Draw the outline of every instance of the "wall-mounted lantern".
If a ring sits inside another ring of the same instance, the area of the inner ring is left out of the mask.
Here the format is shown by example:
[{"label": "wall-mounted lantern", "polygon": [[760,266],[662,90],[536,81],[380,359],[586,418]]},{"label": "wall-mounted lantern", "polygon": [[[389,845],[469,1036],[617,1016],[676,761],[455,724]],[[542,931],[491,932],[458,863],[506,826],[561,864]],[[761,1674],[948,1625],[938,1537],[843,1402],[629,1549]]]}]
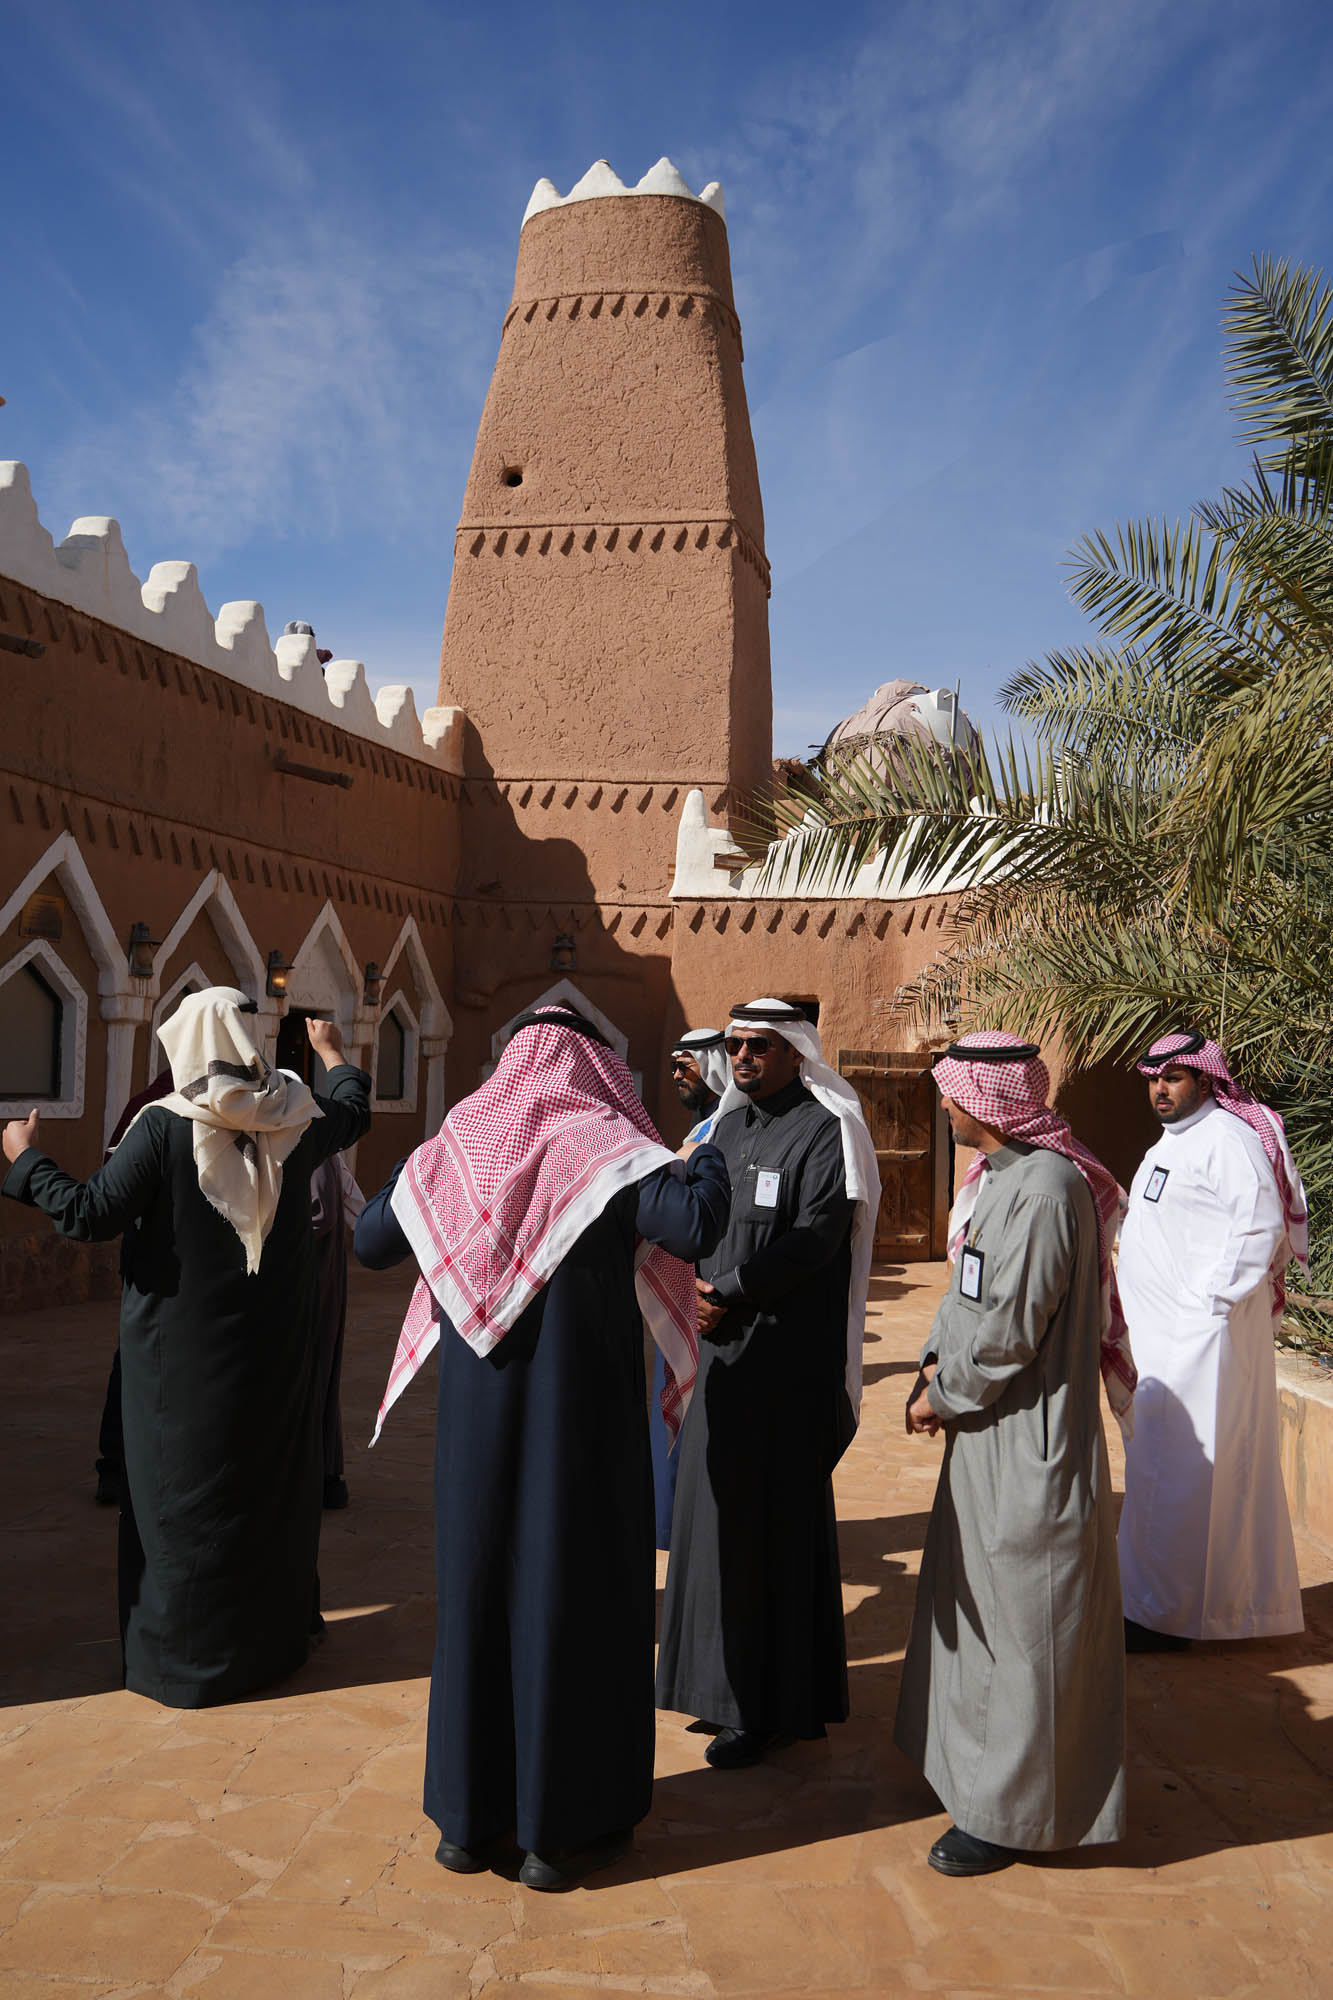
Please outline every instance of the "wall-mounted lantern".
[{"label": "wall-mounted lantern", "polygon": [[131,927],[127,951],[128,966],[131,977],[138,980],[149,980],[153,972],[155,951],[161,941],[152,936],[148,924],[136,921]]},{"label": "wall-mounted lantern", "polygon": [[554,938],[550,958],[550,970],[567,973],[577,970],[577,948],[574,936],[568,933],[560,933]]},{"label": "wall-mounted lantern", "polygon": [[385,977],[374,960],[367,962],[364,969],[363,1004],[368,1009],[378,1007],[380,993]]},{"label": "wall-mounted lantern", "polygon": [[266,964],[266,993],[269,998],[285,1000],[287,988],[287,976],[293,963],[285,960],[280,950],[275,949],[268,953]]}]

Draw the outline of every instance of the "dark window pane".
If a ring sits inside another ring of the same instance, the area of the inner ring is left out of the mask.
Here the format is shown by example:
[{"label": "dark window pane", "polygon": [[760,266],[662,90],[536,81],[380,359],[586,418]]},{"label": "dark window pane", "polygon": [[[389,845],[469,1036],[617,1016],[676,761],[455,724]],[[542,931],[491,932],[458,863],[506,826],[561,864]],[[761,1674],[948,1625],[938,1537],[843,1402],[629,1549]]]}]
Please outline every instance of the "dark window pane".
[{"label": "dark window pane", "polygon": [[289,1008],[279,1024],[274,1066],[294,1073],[313,1090],[322,1093],[327,1086],[327,1069],[309,1042],[306,1026],[307,1019],[317,1016],[315,1010]]},{"label": "dark window pane", "polygon": [[376,1095],[383,1100],[397,1100],[405,1097],[406,1033],[398,1018],[391,1013],[382,1020],[377,1040],[376,1061]]},{"label": "dark window pane", "polygon": [[60,1095],[60,1058],[63,1003],[47,982],[29,963],[0,986],[0,1097],[11,1099],[58,1099]]}]

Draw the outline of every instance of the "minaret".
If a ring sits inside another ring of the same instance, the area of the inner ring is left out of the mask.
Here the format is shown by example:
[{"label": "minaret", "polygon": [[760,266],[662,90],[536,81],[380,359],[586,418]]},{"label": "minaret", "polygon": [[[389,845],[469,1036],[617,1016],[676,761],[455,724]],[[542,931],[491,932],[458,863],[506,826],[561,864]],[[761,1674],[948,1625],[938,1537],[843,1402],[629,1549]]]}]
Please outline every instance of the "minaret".
[{"label": "minaret", "polygon": [[[509,811],[464,824],[464,893],[517,892],[508,872],[521,866],[513,840],[576,846],[586,863],[581,895],[666,901],[683,792],[698,784],[721,813],[770,776],[771,700],[762,506],[746,402],[721,191],[715,183],[697,197],[665,159],[630,189],[601,161],[562,199],[549,181],[538,182],[521,226],[514,292],[482,418],[458,532],[444,633],[439,700],[466,711],[465,766],[474,802],[496,791]],[[535,893],[577,893],[554,879],[554,853],[523,872]]]}]

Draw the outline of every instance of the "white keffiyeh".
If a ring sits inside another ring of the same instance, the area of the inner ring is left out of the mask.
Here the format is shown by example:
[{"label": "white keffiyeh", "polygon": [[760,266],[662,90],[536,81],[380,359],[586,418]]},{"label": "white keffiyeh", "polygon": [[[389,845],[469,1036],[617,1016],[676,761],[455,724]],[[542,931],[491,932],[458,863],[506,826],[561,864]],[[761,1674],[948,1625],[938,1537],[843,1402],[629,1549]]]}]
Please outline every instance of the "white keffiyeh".
[{"label": "white keffiyeh", "polygon": [[281,1195],[283,1164],[310,1123],[323,1115],[309,1089],[294,1076],[271,1068],[254,1039],[249,1023],[255,1009],[245,995],[235,989],[211,988],[186,997],[158,1033],[172,1072],[174,1091],[159,1101],[160,1107],[192,1122],[194,1161],[202,1194],[235,1230],[245,1250],[247,1273],[256,1273]]}]

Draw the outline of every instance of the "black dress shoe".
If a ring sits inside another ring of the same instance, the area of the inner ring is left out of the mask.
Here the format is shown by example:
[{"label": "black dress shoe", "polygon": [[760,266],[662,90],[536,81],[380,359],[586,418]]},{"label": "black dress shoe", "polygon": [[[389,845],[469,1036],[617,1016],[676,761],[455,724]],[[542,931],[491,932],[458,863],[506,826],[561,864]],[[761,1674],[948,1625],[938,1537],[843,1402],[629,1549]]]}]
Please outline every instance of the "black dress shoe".
[{"label": "black dress shoe", "polygon": [[481,1872],[489,1865],[480,1853],[450,1842],[441,1837],[434,1854],[437,1862],[450,1871],[462,1874]]},{"label": "black dress shoe", "polygon": [[1126,1653],[1173,1652],[1187,1649],[1192,1644],[1188,1638],[1156,1631],[1126,1617],[1124,1621],[1124,1640]]},{"label": "black dress shoe", "polygon": [[345,1509],[349,1503],[349,1494],[347,1485],[343,1477],[326,1477],[323,1483],[323,1506],[325,1510],[336,1510]]},{"label": "black dress shoe", "polygon": [[765,1732],[727,1727],[719,1732],[705,1752],[706,1760],[716,1768],[729,1769],[746,1768],[759,1762],[772,1751],[787,1746],[795,1740],[793,1734],[781,1732]]},{"label": "black dress shoe", "polygon": [[528,1852],[519,1871],[519,1881],[532,1889],[543,1891],[559,1891],[573,1887],[586,1876],[610,1865],[630,1850],[633,1829],[622,1829],[607,1835],[581,1849],[547,1859]]},{"label": "black dress shoe", "polygon": [[1014,1851],[969,1834],[957,1826],[952,1826],[931,1848],[927,1857],[930,1866],[938,1872],[950,1876],[971,1876],[995,1872],[1013,1864],[1016,1857]]}]

